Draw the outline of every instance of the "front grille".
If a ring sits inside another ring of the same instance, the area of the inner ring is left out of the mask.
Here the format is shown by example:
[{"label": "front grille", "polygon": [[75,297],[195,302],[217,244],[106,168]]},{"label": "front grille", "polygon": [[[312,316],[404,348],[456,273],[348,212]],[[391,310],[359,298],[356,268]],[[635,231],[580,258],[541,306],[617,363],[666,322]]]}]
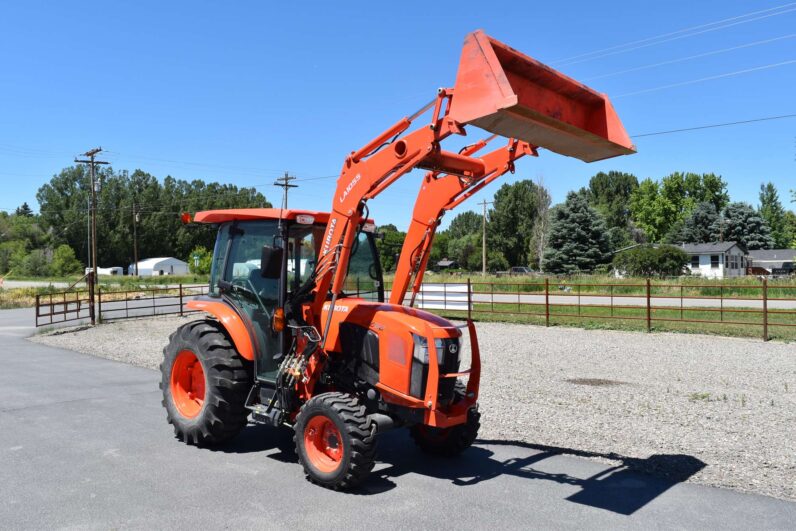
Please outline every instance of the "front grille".
[{"label": "front grille", "polygon": [[[438,350],[439,374],[457,372],[459,368],[459,338],[451,338],[442,340],[442,348]],[[416,398],[424,399],[428,376],[428,364],[419,361],[413,358],[410,385],[410,395]],[[438,401],[440,405],[449,405],[453,398],[456,378],[445,378],[440,380],[438,387]]]}]

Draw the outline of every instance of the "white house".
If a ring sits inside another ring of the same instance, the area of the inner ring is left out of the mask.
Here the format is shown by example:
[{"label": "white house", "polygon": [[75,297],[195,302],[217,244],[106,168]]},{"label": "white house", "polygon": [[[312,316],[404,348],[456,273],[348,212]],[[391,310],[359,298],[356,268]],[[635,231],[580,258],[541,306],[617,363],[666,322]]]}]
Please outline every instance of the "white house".
[{"label": "white house", "polygon": [[[110,267],[106,268],[98,267],[97,270],[97,274],[100,275],[120,276],[124,274],[123,268],[119,266]],[[85,275],[94,270],[93,268],[85,268]]]},{"label": "white house", "polygon": [[748,262],[746,249],[740,244],[733,242],[718,242],[714,243],[683,244],[679,247],[691,257],[687,265],[692,275],[708,278],[725,278],[745,276]]},{"label": "white house", "polygon": [[[158,258],[151,258],[138,261],[138,271],[140,276],[185,275],[189,273],[188,264],[181,260],[171,257],[162,257]],[[129,270],[130,274],[136,274],[136,264],[130,264]]]}]

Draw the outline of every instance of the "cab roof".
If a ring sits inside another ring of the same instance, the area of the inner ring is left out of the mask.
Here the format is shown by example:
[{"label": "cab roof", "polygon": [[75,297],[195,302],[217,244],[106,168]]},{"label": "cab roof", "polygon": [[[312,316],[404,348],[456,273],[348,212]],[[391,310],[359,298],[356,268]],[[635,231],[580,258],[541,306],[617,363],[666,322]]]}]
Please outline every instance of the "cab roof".
[{"label": "cab roof", "polygon": [[316,222],[323,223],[328,223],[329,213],[307,210],[284,209],[274,208],[243,208],[241,209],[231,209],[200,211],[195,214],[194,221],[200,223],[221,223],[236,220],[242,220],[278,219],[295,220],[297,216],[302,215],[312,216]]}]

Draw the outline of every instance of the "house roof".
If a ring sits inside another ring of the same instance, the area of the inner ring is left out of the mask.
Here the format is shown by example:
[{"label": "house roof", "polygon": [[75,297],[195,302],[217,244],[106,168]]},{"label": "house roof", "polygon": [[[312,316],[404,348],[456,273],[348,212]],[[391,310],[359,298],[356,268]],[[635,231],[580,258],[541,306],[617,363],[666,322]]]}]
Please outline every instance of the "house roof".
[{"label": "house roof", "polygon": [[455,265],[456,265],[456,261],[444,259],[437,262],[437,265],[441,267],[449,267]]},{"label": "house roof", "polygon": [[792,261],[796,260],[796,249],[773,249],[769,250],[755,250],[749,251],[749,255],[755,262],[766,261],[779,262]]},{"label": "house roof", "polygon": [[746,251],[743,245],[733,241],[726,242],[700,243],[693,244],[691,243],[684,243],[679,246],[684,252],[691,254],[707,254],[721,252],[726,252],[736,246],[742,250]]},{"label": "house roof", "polygon": [[150,268],[163,261],[168,260],[173,260],[178,262],[187,266],[187,263],[179,259],[172,257],[159,257],[157,258],[151,258],[143,260],[139,260],[138,267],[142,269]]}]

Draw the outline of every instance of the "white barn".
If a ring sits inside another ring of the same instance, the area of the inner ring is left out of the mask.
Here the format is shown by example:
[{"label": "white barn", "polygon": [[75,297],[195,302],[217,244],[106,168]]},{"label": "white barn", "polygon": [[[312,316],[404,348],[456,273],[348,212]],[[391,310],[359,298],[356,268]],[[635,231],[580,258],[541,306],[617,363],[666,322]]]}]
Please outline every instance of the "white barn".
[{"label": "white barn", "polygon": [[[159,258],[151,258],[138,261],[139,276],[185,275],[189,273],[188,263],[173,257],[161,257]],[[129,274],[133,275],[136,274],[136,264],[130,264],[129,270]]]}]

